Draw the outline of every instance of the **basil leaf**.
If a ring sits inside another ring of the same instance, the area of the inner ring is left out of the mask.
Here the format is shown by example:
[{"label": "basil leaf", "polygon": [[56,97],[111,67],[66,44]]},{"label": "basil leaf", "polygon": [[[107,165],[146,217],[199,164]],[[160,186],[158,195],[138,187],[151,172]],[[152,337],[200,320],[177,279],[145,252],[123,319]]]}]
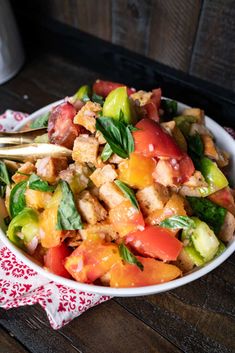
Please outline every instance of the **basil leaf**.
[{"label": "basil leaf", "polygon": [[165,117],[170,118],[175,117],[177,115],[178,105],[176,101],[172,100],[162,99],[161,102],[161,107],[164,111],[164,115]]},{"label": "basil leaf", "polygon": [[30,124],[30,128],[34,129],[39,128],[47,127],[48,126],[48,122],[50,113],[51,112],[46,113],[40,116],[36,119]]},{"label": "basil leaf", "polygon": [[143,265],[130,251],[122,242],[119,246],[119,251],[120,255],[124,261],[128,263],[137,265],[140,269],[142,271],[144,270],[144,266]]},{"label": "basil leaf", "polygon": [[139,210],[139,206],[136,198],[135,195],[134,191],[126,185],[126,184],[119,180],[115,180],[114,182],[119,188],[123,193],[130,201],[133,206],[138,210]]},{"label": "basil leaf", "polygon": [[103,150],[101,154],[101,158],[103,162],[105,162],[110,158],[113,153],[113,152],[108,143],[105,144],[107,145],[105,145]]},{"label": "basil leaf", "polygon": [[5,198],[6,188],[6,184],[4,184],[0,182],[0,198]]},{"label": "basil leaf", "polygon": [[9,209],[11,217],[13,218],[19,214],[26,206],[25,193],[27,185],[27,181],[22,181],[14,186],[12,190],[11,190],[9,202]]},{"label": "basil leaf", "polygon": [[5,197],[6,185],[9,185],[10,183],[10,179],[7,168],[4,162],[0,161],[0,197],[3,198]]},{"label": "basil leaf", "polygon": [[227,213],[226,209],[220,206],[205,198],[191,197],[187,197],[187,201],[188,200],[193,211],[195,215],[210,226],[216,234],[218,234],[221,228],[224,223],[225,217]]},{"label": "basil leaf", "polygon": [[201,138],[199,134],[197,133],[191,136],[188,136],[187,140],[188,144],[189,152],[193,152],[195,154],[199,157],[202,157],[204,153],[204,146]]},{"label": "basil leaf", "polygon": [[186,229],[194,228],[194,222],[190,217],[186,216],[171,216],[160,223],[160,226],[165,228],[176,229],[181,229],[188,230]]},{"label": "basil leaf", "polygon": [[59,185],[61,186],[62,192],[62,198],[58,209],[57,218],[57,224],[56,229],[59,230],[75,230],[82,229],[82,224],[80,215],[77,210],[73,194],[68,183],[65,181],[61,180]]},{"label": "basil leaf", "polygon": [[110,146],[111,150],[118,155],[123,158],[128,158],[130,153],[134,151],[134,143],[129,124],[128,126],[122,121],[117,120],[110,118],[104,117],[100,117],[96,119],[96,129],[100,131]]},{"label": "basil leaf", "polygon": [[31,174],[31,175],[28,181],[28,185],[29,189],[42,191],[45,192],[51,192],[55,190],[55,188],[54,186],[50,186],[47,181],[43,181],[40,177],[35,174]]},{"label": "basil leaf", "polygon": [[95,93],[93,93],[92,97],[92,101],[98,103],[102,106],[103,106],[104,102],[104,100],[102,96],[98,95]]},{"label": "basil leaf", "polygon": [[8,185],[10,184],[10,180],[7,168],[4,162],[0,161],[0,181],[4,184]]}]

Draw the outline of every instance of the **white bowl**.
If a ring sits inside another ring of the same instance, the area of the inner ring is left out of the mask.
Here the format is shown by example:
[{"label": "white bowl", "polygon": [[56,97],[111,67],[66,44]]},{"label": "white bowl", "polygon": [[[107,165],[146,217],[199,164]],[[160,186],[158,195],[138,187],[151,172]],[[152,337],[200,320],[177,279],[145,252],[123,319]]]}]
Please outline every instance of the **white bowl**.
[{"label": "white bowl", "polygon": [[[205,265],[204,267],[196,269],[192,272],[183,276],[183,277],[166,283],[142,287],[128,288],[113,288],[81,283],[55,275],[47,271],[41,266],[37,264],[26,254],[9,241],[3,231],[4,227],[2,225],[2,230],[0,227],[0,238],[9,249],[21,260],[27,265],[39,273],[47,278],[61,284],[78,290],[110,296],[117,296],[121,297],[149,295],[166,291],[176,288],[191,282],[203,276],[211,271],[224,262],[235,250],[235,239],[228,244],[227,249],[218,257]],[[219,125],[214,121],[208,117],[206,117],[206,125],[212,132],[216,139],[218,145],[230,153],[231,157],[230,173],[229,177],[232,178],[235,174],[235,142],[231,136]],[[39,116],[47,112],[54,106],[62,102],[62,99],[41,109],[32,114],[17,126],[17,130],[23,127],[26,123],[35,119]],[[178,108],[179,112],[188,107],[180,102]],[[3,221],[0,214],[0,224],[3,224]]]}]

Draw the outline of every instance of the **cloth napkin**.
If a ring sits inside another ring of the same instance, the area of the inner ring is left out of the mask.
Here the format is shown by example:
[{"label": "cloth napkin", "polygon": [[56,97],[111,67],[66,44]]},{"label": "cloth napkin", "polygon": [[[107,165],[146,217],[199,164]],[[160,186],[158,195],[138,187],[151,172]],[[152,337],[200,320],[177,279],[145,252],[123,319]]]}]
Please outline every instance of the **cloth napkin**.
[{"label": "cloth napkin", "polygon": [[[90,308],[103,302],[111,298],[107,296],[102,296],[73,289],[48,280],[47,278],[39,274],[17,259],[15,255],[0,241],[0,307],[8,309],[25,305],[31,305],[39,303],[46,312],[51,325],[54,329],[58,329]],[[4,114],[0,115],[0,131],[10,131],[21,121],[25,119],[27,115],[20,112],[16,112],[8,109]]]}]

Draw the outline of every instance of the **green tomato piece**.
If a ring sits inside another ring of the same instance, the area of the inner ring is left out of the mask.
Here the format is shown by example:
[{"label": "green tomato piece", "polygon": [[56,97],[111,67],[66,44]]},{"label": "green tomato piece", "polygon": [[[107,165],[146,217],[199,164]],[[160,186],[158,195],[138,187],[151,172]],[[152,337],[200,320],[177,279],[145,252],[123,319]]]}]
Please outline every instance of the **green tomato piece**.
[{"label": "green tomato piece", "polygon": [[194,247],[195,246],[185,246],[184,249],[187,254],[193,263],[197,266],[202,266],[206,263],[205,262],[202,257]]},{"label": "green tomato piece", "polygon": [[184,136],[188,136],[190,130],[191,124],[196,122],[197,120],[197,118],[193,116],[181,115],[182,116],[175,117],[174,120],[175,121],[178,128],[180,129]]},{"label": "green tomato piece", "polygon": [[90,100],[91,90],[89,86],[88,85],[84,85],[79,88],[79,89],[72,98],[71,101],[73,103],[78,99],[84,102],[86,102]]},{"label": "green tomato piece", "polygon": [[209,186],[207,187],[199,188],[199,190],[202,196],[205,197],[221,189],[225,188],[229,184],[227,179],[220,169],[218,167],[216,163],[211,161],[209,158],[205,157],[201,159],[200,164],[200,168],[201,172]]},{"label": "green tomato piece", "polygon": [[130,124],[135,122],[135,115],[130,101],[128,96],[126,87],[119,87],[114,90],[110,92],[108,96],[106,98],[103,107],[103,116],[108,117],[119,120],[122,115],[125,122]]},{"label": "green tomato piece", "polygon": [[221,241],[219,241],[219,245],[216,255],[216,257],[222,254],[226,249],[226,248],[225,244]]},{"label": "green tomato piece", "polygon": [[[33,209],[29,208],[25,208],[15,217],[14,217],[10,223],[7,231],[7,235],[10,241],[16,245],[21,248],[25,248],[25,243],[27,243],[31,241],[39,232],[38,214]],[[21,237],[18,236],[18,233],[21,233]]]},{"label": "green tomato piece", "polygon": [[193,232],[191,237],[192,241],[193,244],[195,248],[202,257],[205,262],[207,262],[214,258],[218,250],[219,246],[219,241],[212,230],[209,227],[206,223],[202,221],[195,217],[193,217],[193,219],[195,223],[195,229],[193,229]]}]

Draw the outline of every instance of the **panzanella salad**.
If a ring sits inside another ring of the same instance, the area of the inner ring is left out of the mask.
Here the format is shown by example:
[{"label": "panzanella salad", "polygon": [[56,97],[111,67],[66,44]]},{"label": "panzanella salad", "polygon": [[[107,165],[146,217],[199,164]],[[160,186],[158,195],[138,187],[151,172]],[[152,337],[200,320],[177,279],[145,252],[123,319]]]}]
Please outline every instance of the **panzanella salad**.
[{"label": "panzanella salad", "polygon": [[176,102],[162,98],[160,88],[148,92],[129,88],[121,84],[98,80],[91,86],[82,86],[77,93],[52,109],[47,115],[41,116],[31,124],[32,128],[48,126],[48,133],[36,140],[60,145],[72,150],[72,159],[49,157],[18,165],[16,173],[12,174],[4,163],[0,161],[0,193],[5,202],[7,212],[5,220],[8,224],[7,235],[10,241],[28,253],[50,271],[56,274],[79,282],[116,287],[131,287],[151,285],[170,281],[212,260],[222,252],[233,236],[235,225],[235,213],[234,192],[230,187],[225,172],[229,162],[228,154],[217,147],[214,138],[205,125],[203,111],[197,108],[186,109],[179,115]]}]

